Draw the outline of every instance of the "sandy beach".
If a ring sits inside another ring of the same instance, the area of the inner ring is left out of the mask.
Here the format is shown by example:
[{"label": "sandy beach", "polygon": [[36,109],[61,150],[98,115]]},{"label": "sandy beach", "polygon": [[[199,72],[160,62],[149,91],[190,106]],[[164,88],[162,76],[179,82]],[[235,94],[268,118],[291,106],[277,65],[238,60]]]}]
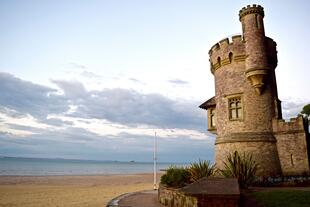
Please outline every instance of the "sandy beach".
[{"label": "sandy beach", "polygon": [[93,207],[98,206],[103,207],[113,198],[119,195],[129,192],[133,192],[143,190],[149,190],[153,188],[153,174],[138,174],[134,175],[121,175],[75,176],[0,176],[0,207],[9,207],[13,206],[20,207],[37,207],[46,206],[51,207],[60,206],[58,207],[67,206],[86,206]]}]

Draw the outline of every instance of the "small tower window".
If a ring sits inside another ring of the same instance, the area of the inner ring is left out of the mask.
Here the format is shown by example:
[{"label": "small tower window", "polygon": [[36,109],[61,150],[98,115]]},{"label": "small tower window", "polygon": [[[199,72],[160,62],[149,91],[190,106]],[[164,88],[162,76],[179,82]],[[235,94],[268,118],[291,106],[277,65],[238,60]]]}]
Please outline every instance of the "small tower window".
[{"label": "small tower window", "polygon": [[216,123],[215,118],[216,118],[215,109],[210,109],[210,125],[213,129],[214,128],[216,127]]},{"label": "small tower window", "polygon": [[260,28],[260,22],[259,15],[256,14],[255,17],[255,26],[258,28]]},{"label": "small tower window", "polygon": [[242,36],[244,41],[245,41],[245,37],[244,33],[245,29],[245,24],[243,20],[242,23]]},{"label": "small tower window", "polygon": [[219,57],[218,56],[217,61],[219,66],[221,66],[221,58]]},{"label": "small tower window", "polygon": [[229,59],[230,63],[232,63],[233,57],[233,53],[231,51],[229,54]]},{"label": "small tower window", "polygon": [[238,120],[243,118],[243,112],[241,98],[240,96],[231,98],[228,99],[229,113],[229,119],[232,120]]},{"label": "small tower window", "polygon": [[290,154],[291,164],[291,166],[294,166],[293,155],[294,154]]}]

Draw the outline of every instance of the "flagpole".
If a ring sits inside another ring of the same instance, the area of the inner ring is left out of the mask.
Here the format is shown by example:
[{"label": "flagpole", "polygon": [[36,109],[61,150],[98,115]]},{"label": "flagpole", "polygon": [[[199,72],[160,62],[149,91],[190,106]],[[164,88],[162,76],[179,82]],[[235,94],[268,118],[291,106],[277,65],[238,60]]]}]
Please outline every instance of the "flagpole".
[{"label": "flagpole", "polygon": [[153,171],[154,169],[154,184],[153,189],[156,190],[157,190],[157,179],[156,181],[157,175],[157,140],[156,133],[155,131],[154,142],[154,150],[153,155],[154,167]]}]

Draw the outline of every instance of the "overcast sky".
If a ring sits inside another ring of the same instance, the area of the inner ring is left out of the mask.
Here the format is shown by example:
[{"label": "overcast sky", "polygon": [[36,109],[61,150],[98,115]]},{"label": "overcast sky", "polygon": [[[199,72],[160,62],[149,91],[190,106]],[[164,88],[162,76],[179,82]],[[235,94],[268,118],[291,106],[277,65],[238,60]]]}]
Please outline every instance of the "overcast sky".
[{"label": "overcast sky", "polygon": [[212,160],[214,152],[214,137],[207,132],[206,112],[198,108],[201,103],[214,95],[214,80],[209,67],[208,52],[212,45],[230,35],[242,33],[238,15],[239,10],[248,4],[255,3],[262,5],[265,9],[265,26],[266,34],[277,42],[279,64],[276,70],[279,94],[285,118],[296,116],[303,106],[310,102],[309,89],[309,68],[307,63],[310,58],[309,47],[309,36],[310,3],[306,0],[288,1],[253,1],[161,0],[154,1],[142,0],[35,0],[0,0],[0,156],[49,157],[106,160],[123,160],[152,161],[153,134],[157,131],[159,150],[159,161],[176,161],[181,162],[196,161],[200,158]]}]

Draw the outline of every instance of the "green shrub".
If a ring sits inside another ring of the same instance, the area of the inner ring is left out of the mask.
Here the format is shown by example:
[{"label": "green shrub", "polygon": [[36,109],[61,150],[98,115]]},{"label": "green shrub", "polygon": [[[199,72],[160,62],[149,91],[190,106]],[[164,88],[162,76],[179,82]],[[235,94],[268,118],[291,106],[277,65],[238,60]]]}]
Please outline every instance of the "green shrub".
[{"label": "green shrub", "polygon": [[234,177],[238,179],[239,184],[240,188],[246,189],[254,180],[258,167],[251,154],[248,154],[244,153],[241,157],[237,151],[233,153],[228,155],[226,161],[224,161],[224,169],[220,170],[221,174],[226,177]]},{"label": "green shrub", "polygon": [[195,182],[200,179],[204,177],[208,177],[214,174],[215,170],[215,166],[211,164],[209,160],[199,160],[198,164],[197,162],[191,163],[190,167],[187,169],[190,175],[190,180],[193,182]]},{"label": "green shrub", "polygon": [[170,166],[167,170],[165,174],[161,176],[161,184],[163,184],[169,187],[182,187],[189,183],[190,179],[189,173],[186,168],[182,167]]}]

